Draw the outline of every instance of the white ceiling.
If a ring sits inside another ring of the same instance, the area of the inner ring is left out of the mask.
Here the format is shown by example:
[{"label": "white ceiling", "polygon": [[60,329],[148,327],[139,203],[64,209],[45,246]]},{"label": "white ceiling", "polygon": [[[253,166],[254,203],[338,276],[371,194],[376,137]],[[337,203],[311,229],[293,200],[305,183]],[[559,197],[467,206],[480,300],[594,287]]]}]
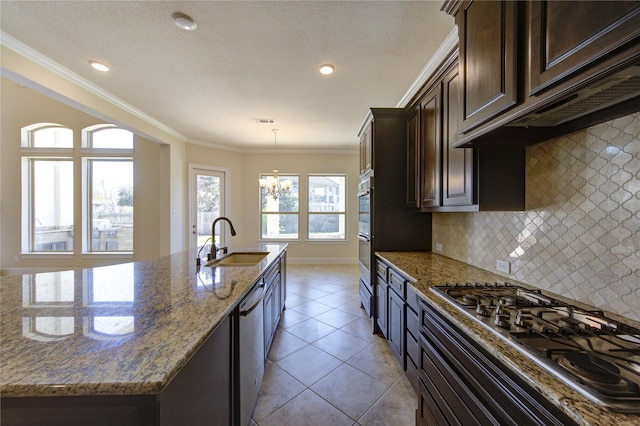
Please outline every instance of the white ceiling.
[{"label": "white ceiling", "polygon": [[[0,5],[2,31],[126,103],[177,132],[189,141],[247,149],[257,149],[274,146],[272,128],[279,128],[278,147],[342,149],[358,147],[357,131],[369,107],[396,107],[454,26],[453,18],[440,11],[442,1],[14,1],[1,0]],[[199,25],[195,32],[187,32],[176,27],[170,18],[174,12],[182,12],[191,16]],[[88,66],[88,60],[99,60],[112,67],[109,73],[99,73]],[[330,76],[322,76],[317,69],[324,63],[335,64],[336,72]],[[276,124],[254,124],[255,118],[276,120]]]}]

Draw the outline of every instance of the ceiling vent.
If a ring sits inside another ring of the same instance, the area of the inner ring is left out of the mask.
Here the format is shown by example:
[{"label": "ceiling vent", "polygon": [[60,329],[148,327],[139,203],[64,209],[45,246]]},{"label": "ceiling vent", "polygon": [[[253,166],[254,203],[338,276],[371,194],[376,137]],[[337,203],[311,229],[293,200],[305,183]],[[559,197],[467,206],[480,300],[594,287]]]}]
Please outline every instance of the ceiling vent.
[{"label": "ceiling vent", "polygon": [[255,118],[252,120],[257,124],[275,124],[275,120],[271,119],[267,119]]}]

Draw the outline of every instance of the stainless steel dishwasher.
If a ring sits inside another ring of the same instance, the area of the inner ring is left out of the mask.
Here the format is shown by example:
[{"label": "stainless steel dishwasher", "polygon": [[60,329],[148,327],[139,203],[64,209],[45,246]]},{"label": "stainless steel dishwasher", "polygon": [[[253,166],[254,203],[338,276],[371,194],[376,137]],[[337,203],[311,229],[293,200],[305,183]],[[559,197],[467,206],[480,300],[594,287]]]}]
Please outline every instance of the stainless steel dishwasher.
[{"label": "stainless steel dishwasher", "polygon": [[258,395],[264,373],[265,357],[264,351],[263,306],[263,299],[265,287],[262,278],[241,302],[239,306],[239,343],[240,363],[239,367],[240,373],[240,425],[245,426],[249,423]]}]

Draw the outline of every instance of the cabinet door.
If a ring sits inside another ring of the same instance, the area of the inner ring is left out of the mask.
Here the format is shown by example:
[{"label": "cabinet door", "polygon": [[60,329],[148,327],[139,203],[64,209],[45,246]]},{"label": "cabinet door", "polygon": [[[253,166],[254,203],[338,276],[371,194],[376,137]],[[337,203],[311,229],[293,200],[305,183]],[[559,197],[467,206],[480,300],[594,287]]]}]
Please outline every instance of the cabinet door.
[{"label": "cabinet door", "polygon": [[387,326],[388,336],[388,340],[394,354],[399,361],[404,370],[405,368],[405,348],[404,339],[405,330],[404,307],[405,304],[403,298],[398,295],[393,289],[389,288],[388,293],[388,322]]},{"label": "cabinet door", "polygon": [[406,186],[406,203],[408,208],[416,208],[420,207],[420,151],[419,147],[420,143],[420,111],[418,107],[411,110],[408,117],[407,124],[407,172],[406,177],[407,181]]},{"label": "cabinet door", "polygon": [[380,332],[385,338],[388,336],[387,327],[387,295],[388,287],[386,283],[381,282],[378,280],[376,287],[376,321]]},{"label": "cabinet door", "polygon": [[507,1],[476,1],[464,1],[455,18],[459,32],[460,54],[460,74],[462,95],[461,114],[462,119],[460,132],[466,133],[516,104],[517,98],[517,57],[516,53],[517,43],[517,2]]},{"label": "cabinet door", "polygon": [[372,168],[373,155],[372,146],[372,123],[367,125],[360,138],[360,174],[362,175],[373,169]]},{"label": "cabinet door", "polygon": [[274,296],[273,286],[266,291],[263,301],[264,307],[263,315],[264,317],[264,343],[265,347],[264,350],[265,358],[267,357],[272,340],[273,335],[275,331],[274,322],[274,318],[276,307],[276,300]]},{"label": "cabinet door", "polygon": [[428,92],[420,103],[420,125],[421,131],[420,154],[421,158],[420,171],[421,179],[420,190],[421,196],[420,207],[437,207],[441,205],[441,129],[440,125],[441,117],[441,86],[438,84]]},{"label": "cabinet door", "polygon": [[457,141],[460,113],[460,103],[459,98],[460,84],[459,71],[456,63],[443,80],[443,206],[452,206],[470,205],[474,204],[473,183],[474,174],[473,165],[473,148],[455,148],[454,146]]},{"label": "cabinet door", "polygon": [[[226,426],[231,424],[233,402],[232,395],[232,390],[234,379],[233,349],[232,340],[237,337],[231,334],[237,332],[231,317],[227,317],[217,327],[190,359],[187,363],[158,396],[156,408],[159,418],[157,425],[162,426],[187,425],[215,425]],[[136,424],[132,423],[108,422],[106,417],[101,424]],[[90,423],[69,423],[58,424],[88,424]]]},{"label": "cabinet door", "polygon": [[551,85],[601,59],[609,53],[640,37],[640,1],[608,1],[530,1],[529,20],[529,95],[536,95]]}]

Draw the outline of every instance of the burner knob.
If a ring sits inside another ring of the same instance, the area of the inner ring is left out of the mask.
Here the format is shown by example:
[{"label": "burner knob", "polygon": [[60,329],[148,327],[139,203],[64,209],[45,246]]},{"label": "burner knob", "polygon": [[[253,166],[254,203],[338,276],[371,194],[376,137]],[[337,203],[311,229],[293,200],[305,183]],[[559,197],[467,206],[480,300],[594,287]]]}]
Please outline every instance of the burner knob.
[{"label": "burner knob", "polygon": [[497,314],[495,318],[495,325],[499,326],[500,327],[509,329],[511,325],[510,316],[508,312],[506,313]]},{"label": "burner knob", "polygon": [[497,305],[495,309],[495,314],[498,315],[510,315],[510,312],[508,308],[503,305]]},{"label": "burner knob", "polygon": [[528,310],[518,310],[516,317],[515,324],[522,327],[529,327],[532,325],[533,317],[530,311]]},{"label": "burner knob", "polygon": [[476,308],[476,313],[482,316],[489,317],[491,314],[491,308],[489,305],[478,303],[477,307]]}]

